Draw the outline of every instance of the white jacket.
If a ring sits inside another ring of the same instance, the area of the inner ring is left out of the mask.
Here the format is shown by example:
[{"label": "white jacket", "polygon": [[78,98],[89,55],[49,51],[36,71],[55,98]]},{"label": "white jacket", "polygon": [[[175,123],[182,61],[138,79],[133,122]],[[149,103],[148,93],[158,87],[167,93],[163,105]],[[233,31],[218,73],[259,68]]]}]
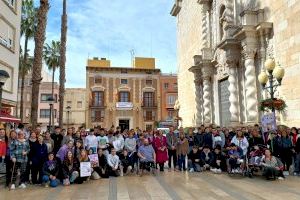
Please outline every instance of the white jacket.
[{"label": "white jacket", "polygon": [[231,141],[231,143],[233,143],[237,146],[241,148],[243,151],[243,155],[246,155],[247,153],[248,148],[249,144],[247,139],[246,137],[242,137],[244,138],[240,140],[235,136],[234,136]]}]

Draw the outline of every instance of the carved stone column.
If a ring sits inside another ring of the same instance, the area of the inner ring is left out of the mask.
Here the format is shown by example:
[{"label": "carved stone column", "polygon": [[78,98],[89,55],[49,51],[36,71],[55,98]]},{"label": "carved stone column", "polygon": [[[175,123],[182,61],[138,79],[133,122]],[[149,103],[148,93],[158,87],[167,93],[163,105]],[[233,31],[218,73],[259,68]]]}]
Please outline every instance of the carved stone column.
[{"label": "carved stone column", "polygon": [[229,79],[228,77],[229,85],[228,89],[230,93],[229,99],[230,105],[230,106],[229,110],[231,114],[231,118],[230,120],[232,124],[234,123],[238,123],[239,121],[239,106],[238,97],[237,78],[237,69],[236,60],[227,60],[227,65],[229,69]]},{"label": "carved stone column", "polygon": [[196,97],[195,99],[196,101],[196,125],[199,127],[203,122],[203,91],[202,84],[201,71],[196,71],[195,73],[194,71],[195,80],[194,80],[196,92],[195,90]]},{"label": "carved stone column", "polygon": [[255,67],[254,63],[254,59],[256,51],[255,49],[250,47],[244,46],[243,55],[244,55],[245,63],[244,62],[245,68],[245,75],[246,81],[245,79],[246,99],[247,119],[248,122],[257,122],[258,120],[258,106],[257,108],[258,102],[257,97],[256,78]]},{"label": "carved stone column", "polygon": [[202,48],[208,48],[209,46],[209,24],[208,15],[207,15],[209,7],[207,2],[202,4]]},{"label": "carved stone column", "polygon": [[204,115],[204,123],[207,124],[211,123],[212,119],[211,106],[211,89],[212,85],[211,81],[211,77],[213,73],[213,68],[208,64],[203,64],[202,69],[203,87],[203,101]]}]

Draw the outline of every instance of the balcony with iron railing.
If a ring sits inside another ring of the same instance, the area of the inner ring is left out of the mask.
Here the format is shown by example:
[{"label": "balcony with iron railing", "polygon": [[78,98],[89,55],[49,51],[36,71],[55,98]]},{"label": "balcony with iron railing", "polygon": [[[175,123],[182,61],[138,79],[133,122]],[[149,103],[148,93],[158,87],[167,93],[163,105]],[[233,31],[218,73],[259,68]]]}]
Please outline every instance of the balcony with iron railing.
[{"label": "balcony with iron railing", "polygon": [[97,102],[93,102],[93,101],[89,103],[89,107],[91,108],[104,109],[106,108],[106,103],[102,102],[104,103]]},{"label": "balcony with iron railing", "polygon": [[153,101],[145,101],[147,102],[143,102],[141,107],[145,109],[156,109],[157,107],[157,103]]}]

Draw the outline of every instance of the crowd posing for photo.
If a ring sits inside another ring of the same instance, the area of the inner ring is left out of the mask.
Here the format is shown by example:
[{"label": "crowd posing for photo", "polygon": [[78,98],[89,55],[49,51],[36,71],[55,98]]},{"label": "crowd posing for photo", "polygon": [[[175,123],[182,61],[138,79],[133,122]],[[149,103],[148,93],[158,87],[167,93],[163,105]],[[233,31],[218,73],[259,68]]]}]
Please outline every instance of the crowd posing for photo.
[{"label": "crowd posing for photo", "polygon": [[281,127],[276,131],[262,132],[258,125],[245,127],[231,128],[219,127],[212,125],[186,129],[180,128],[176,130],[171,126],[166,134],[161,130],[153,130],[141,131],[139,128],[121,131],[120,127],[106,129],[99,127],[87,130],[83,128],[76,129],[72,127],[66,130],[56,127],[53,133],[47,131],[42,133],[40,127],[33,130],[20,124],[18,128],[7,133],[4,129],[0,129],[0,163],[1,171],[6,170],[6,186],[13,190],[17,184],[19,188],[26,188],[27,184],[41,185],[55,187],[62,185],[80,184],[92,180],[136,174],[141,176],[148,173],[164,172],[166,163],[168,163],[168,170],[185,171],[191,173],[207,171],[214,173],[226,172],[231,175],[238,174],[252,176],[257,173],[268,179],[282,179],[291,173],[298,177],[300,170],[300,129]]}]

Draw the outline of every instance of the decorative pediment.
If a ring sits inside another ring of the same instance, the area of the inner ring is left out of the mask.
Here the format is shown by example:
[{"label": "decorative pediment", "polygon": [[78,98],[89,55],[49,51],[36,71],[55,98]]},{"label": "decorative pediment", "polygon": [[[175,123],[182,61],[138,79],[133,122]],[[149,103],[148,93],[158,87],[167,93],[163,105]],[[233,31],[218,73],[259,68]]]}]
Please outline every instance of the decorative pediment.
[{"label": "decorative pediment", "polygon": [[91,87],[91,91],[94,91],[92,92],[97,91],[104,91],[105,90],[105,86],[104,88],[101,84],[100,86],[95,86]]},{"label": "decorative pediment", "polygon": [[155,90],[155,88],[147,86],[148,87],[145,87],[141,90],[144,92],[154,92]]},{"label": "decorative pediment", "polygon": [[122,86],[118,87],[118,91],[129,91],[132,89],[126,85],[120,85]]}]

